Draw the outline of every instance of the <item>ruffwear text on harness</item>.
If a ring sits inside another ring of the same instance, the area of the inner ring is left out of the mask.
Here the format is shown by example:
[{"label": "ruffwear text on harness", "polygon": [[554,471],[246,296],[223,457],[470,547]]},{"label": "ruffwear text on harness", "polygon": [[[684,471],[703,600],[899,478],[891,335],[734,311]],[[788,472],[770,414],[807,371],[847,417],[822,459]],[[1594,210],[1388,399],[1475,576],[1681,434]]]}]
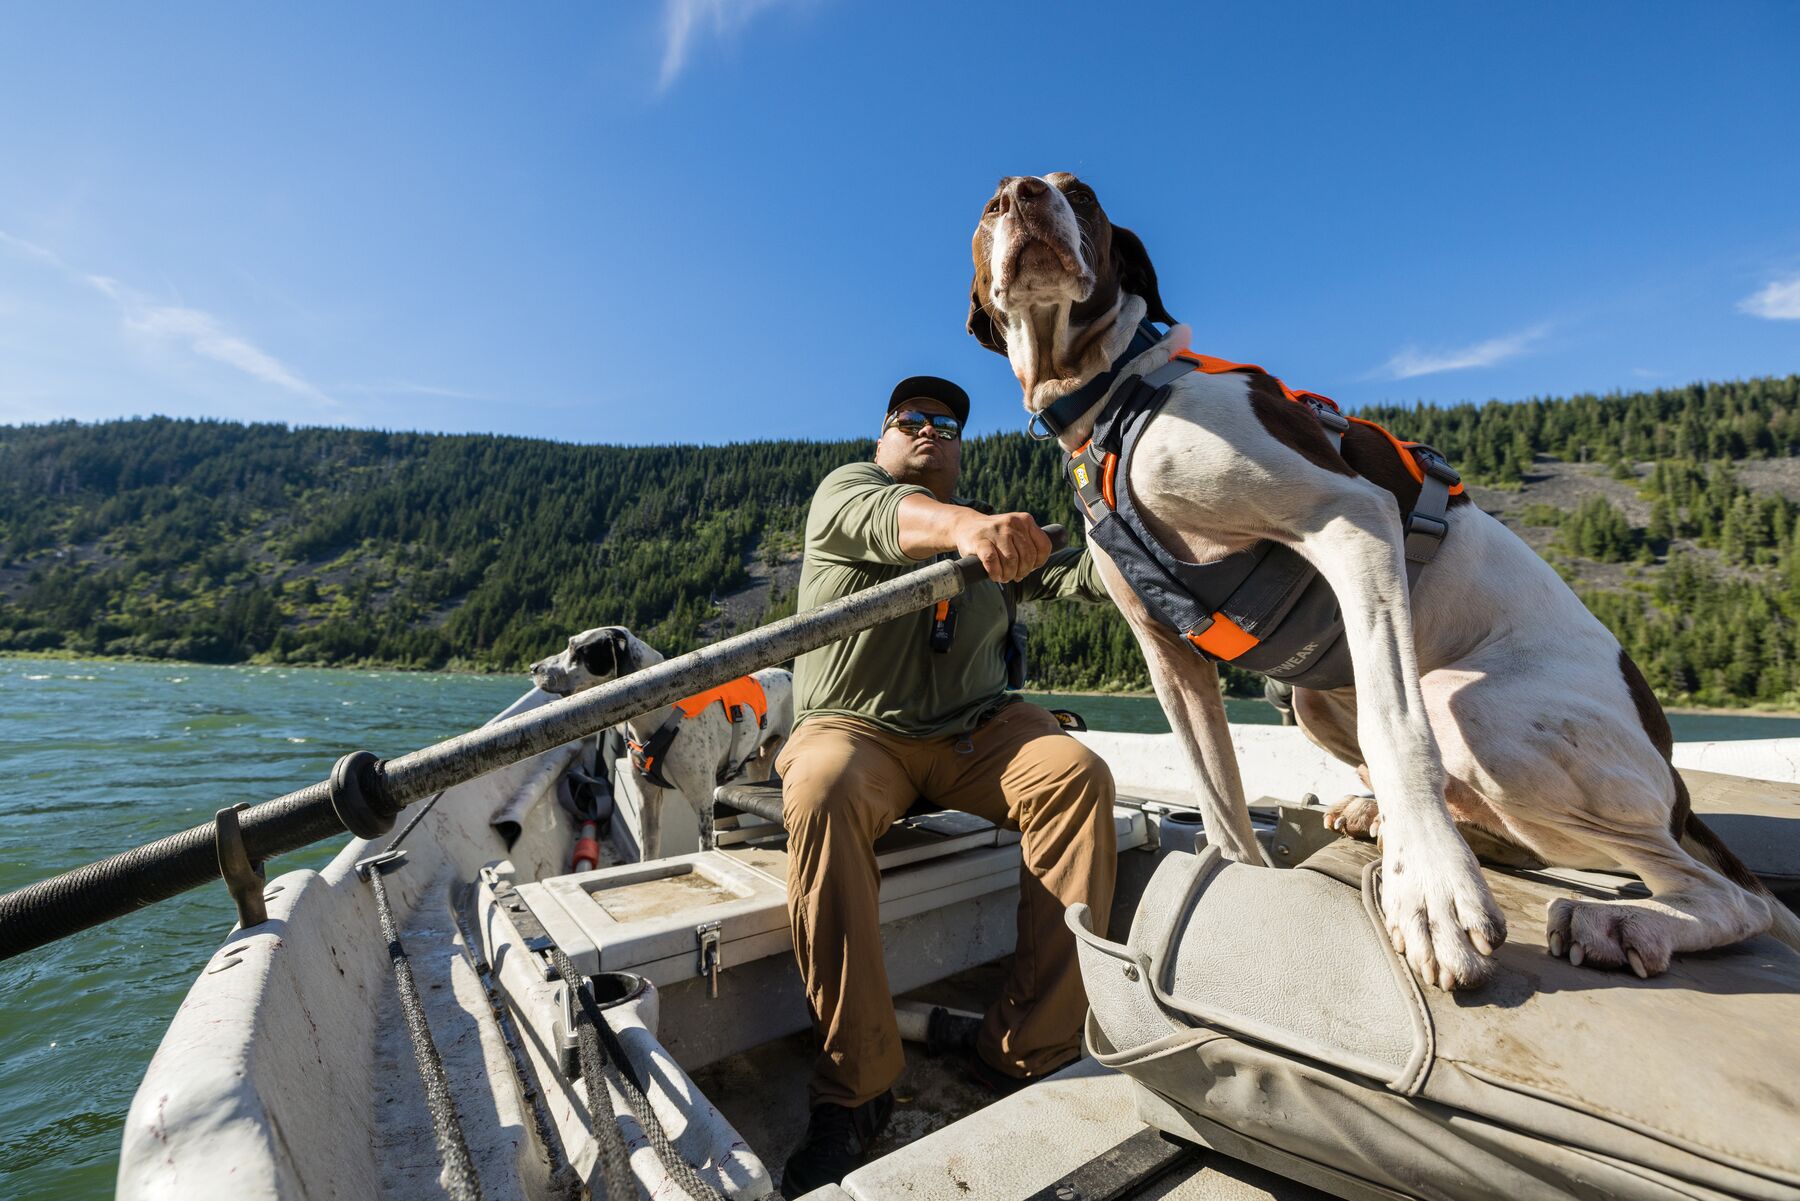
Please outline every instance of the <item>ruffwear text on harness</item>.
[{"label": "ruffwear text on harness", "polygon": [[[1166,402],[1174,382],[1194,370],[1213,375],[1237,372],[1267,375],[1260,368],[1182,350],[1164,366],[1144,376],[1125,376],[1112,390],[1088,440],[1066,461],[1065,473],[1089,519],[1090,532],[1155,617],[1178,632],[1202,655],[1314,690],[1341,687],[1354,681],[1338,603],[1325,579],[1292,548],[1268,539],[1211,563],[1195,564],[1175,556],[1148,530],[1121,478],[1128,479],[1131,456],[1145,428]],[[1445,515],[1449,497],[1462,491],[1459,474],[1431,447],[1402,441],[1376,424],[1342,414],[1330,399],[1310,392],[1295,392],[1270,375],[1288,401],[1304,405],[1319,422],[1334,451],[1341,451],[1343,434],[1353,422],[1379,431],[1421,488],[1417,503],[1404,520],[1406,557],[1409,588],[1434,556],[1448,528]],[[1091,383],[1034,418],[1057,434],[1099,400],[1127,362],[1148,350],[1161,337],[1146,321],[1098,390]]]}]

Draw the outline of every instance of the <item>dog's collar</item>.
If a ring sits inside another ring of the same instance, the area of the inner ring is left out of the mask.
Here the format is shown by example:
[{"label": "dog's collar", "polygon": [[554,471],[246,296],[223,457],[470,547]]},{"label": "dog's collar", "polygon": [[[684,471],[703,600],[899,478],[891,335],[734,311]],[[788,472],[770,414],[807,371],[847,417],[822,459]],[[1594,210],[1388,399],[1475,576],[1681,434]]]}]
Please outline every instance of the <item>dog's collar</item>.
[{"label": "dog's collar", "polygon": [[1058,437],[1104,397],[1127,364],[1153,347],[1163,336],[1147,317],[1139,323],[1127,347],[1108,369],[1081,387],[1065,395],[1031,416],[1027,424],[1027,433],[1035,440],[1045,440]]}]

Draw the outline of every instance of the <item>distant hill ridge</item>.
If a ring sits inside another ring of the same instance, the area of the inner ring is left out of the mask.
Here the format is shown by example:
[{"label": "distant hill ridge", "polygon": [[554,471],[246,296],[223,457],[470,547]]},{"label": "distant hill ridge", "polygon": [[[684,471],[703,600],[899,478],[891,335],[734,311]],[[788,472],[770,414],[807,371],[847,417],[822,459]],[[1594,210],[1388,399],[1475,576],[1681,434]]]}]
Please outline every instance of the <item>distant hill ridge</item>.
[{"label": "distant hill ridge", "polygon": [[[584,446],[505,436],[408,434],[153,418],[0,428],[0,650],[248,661],[516,670],[589,625],[624,623],[669,654],[791,610],[801,522],[814,485],[832,467],[870,453],[869,441],[638,447]],[[1361,410],[1403,436],[1437,445],[1476,486],[1475,496],[1553,561],[1627,646],[1668,701],[1800,706],[1800,458],[1800,375],[1617,395]],[[1032,615],[1037,687],[1138,689],[1148,683],[1133,639],[1111,607],[1058,606]],[[971,439],[965,453],[964,493],[1078,528],[1054,451],[1011,432]]]}]

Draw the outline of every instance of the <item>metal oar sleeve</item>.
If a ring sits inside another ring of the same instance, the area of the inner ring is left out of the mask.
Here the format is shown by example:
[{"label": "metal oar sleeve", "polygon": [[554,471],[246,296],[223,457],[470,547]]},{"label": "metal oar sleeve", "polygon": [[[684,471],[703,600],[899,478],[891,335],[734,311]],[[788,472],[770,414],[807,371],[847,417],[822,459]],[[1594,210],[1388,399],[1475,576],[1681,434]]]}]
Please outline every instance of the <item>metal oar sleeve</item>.
[{"label": "metal oar sleeve", "polygon": [[[412,802],[690,695],[961,594],[969,582],[985,576],[979,560],[972,556],[937,564],[499,722],[373,766],[362,779],[363,802],[378,815],[389,819]],[[219,876],[214,825],[199,826],[0,896],[0,959],[5,959],[190,889]],[[239,812],[239,818],[249,858],[262,862],[346,830],[333,806],[330,784],[322,782]]]}]

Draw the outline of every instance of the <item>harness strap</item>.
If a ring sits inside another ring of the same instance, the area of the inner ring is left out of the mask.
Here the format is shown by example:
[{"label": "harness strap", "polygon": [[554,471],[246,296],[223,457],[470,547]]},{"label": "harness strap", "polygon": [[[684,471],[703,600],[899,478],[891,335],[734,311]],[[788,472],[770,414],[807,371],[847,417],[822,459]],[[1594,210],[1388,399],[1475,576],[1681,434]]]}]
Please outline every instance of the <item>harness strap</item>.
[{"label": "harness strap", "polygon": [[[1027,425],[1027,434],[1037,440],[1044,440],[1058,436],[1104,399],[1125,365],[1152,348],[1163,337],[1146,318],[1140,322],[1125,350],[1107,370],[1075,391],[1065,395],[1031,417]],[[1037,430],[1041,423],[1045,432]]]},{"label": "harness strap", "polygon": [[674,787],[663,775],[661,767],[675,738],[679,734],[683,717],[682,710],[671,713],[643,744],[628,737],[626,741],[632,766],[643,780],[660,788],[672,791]]}]

